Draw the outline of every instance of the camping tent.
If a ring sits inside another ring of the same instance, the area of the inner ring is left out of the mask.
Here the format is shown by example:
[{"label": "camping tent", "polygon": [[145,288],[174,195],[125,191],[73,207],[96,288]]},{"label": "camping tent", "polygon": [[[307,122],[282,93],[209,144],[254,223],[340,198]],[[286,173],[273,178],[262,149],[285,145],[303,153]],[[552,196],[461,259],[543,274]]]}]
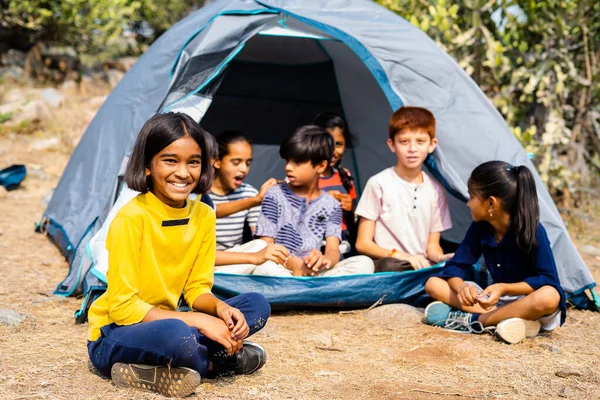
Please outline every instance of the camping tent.
[{"label": "camping tent", "polygon": [[[111,93],[87,129],[70,160],[43,217],[39,230],[46,231],[71,263],[68,277],[55,289],[57,294],[70,295],[88,291],[103,283],[89,271],[94,261],[86,255],[86,245],[105,220],[117,195],[129,152],[143,123],[156,112],[178,111],[187,113],[212,132],[236,128],[249,134],[254,142],[254,163],[247,181],[258,186],[266,177],[283,175],[283,164],[276,151],[283,136],[309,122],[320,111],[343,113],[359,143],[347,153],[345,163],[356,178],[359,190],[369,177],[396,162],[393,155],[386,149],[387,123],[392,111],[406,104],[430,108],[437,120],[439,146],[428,162],[429,172],[447,188],[454,228],[442,236],[455,243],[462,238],[471,219],[464,202],[467,196],[466,181],[472,169],[481,162],[496,159],[534,167],[496,109],[463,70],[419,29],[393,13],[367,0],[308,1],[274,0],[223,0],[210,3],[169,29],[144,54]],[[316,278],[312,279],[222,276],[216,277],[215,292],[224,297],[248,290],[263,291],[275,306],[321,305],[364,306],[385,295],[385,301],[404,301],[416,304],[424,301],[422,285],[429,272],[418,271],[349,278]],[[570,297],[585,302],[584,290],[595,287],[594,280],[574,247],[552,199],[536,173],[542,221],[547,230],[555,254],[561,282]]]}]

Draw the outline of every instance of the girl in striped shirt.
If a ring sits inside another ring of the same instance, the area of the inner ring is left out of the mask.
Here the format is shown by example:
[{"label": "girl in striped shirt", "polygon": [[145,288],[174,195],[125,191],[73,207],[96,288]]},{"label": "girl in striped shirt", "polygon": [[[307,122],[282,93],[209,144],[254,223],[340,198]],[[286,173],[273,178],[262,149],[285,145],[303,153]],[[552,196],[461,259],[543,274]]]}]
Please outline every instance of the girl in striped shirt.
[{"label": "girl in striped shirt", "polygon": [[216,207],[217,220],[216,224],[217,250],[215,264],[215,271],[223,273],[251,274],[257,265],[261,264],[268,260],[283,263],[288,255],[287,251],[282,245],[269,245],[261,240],[254,240],[243,244],[245,224],[254,233],[261,205],[265,192],[271,187],[278,183],[274,178],[269,179],[258,190],[243,181],[249,172],[252,161],[252,144],[250,138],[240,131],[224,131],[215,136],[218,147],[218,157],[214,162],[215,177],[209,195]]}]

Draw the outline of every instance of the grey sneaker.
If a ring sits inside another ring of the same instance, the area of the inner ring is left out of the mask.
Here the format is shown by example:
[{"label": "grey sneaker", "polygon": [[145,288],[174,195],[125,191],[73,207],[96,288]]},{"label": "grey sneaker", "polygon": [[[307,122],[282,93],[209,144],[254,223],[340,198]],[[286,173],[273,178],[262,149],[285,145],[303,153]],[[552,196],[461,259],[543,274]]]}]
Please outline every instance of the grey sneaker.
[{"label": "grey sneaker", "polygon": [[539,332],[542,324],[538,321],[534,321],[517,318],[510,318],[500,322],[496,327],[496,335],[509,344],[515,344],[520,342],[527,337],[535,337]]},{"label": "grey sneaker", "polygon": [[216,355],[213,360],[213,370],[209,371],[206,377],[231,376],[229,375],[251,374],[263,367],[266,362],[267,357],[264,348],[255,342],[249,341],[244,341],[242,349],[238,353],[231,355],[220,353]]},{"label": "grey sneaker", "polygon": [[201,379],[200,375],[197,371],[183,367],[155,366],[136,364],[115,363],[111,369],[111,374],[112,380],[116,386],[123,387],[131,387],[137,389],[158,393],[168,397],[185,397],[194,393],[195,389],[199,386]]},{"label": "grey sneaker", "polygon": [[445,329],[467,333],[482,333],[486,330],[479,321],[472,321],[472,314],[455,309],[444,303],[439,301],[436,301],[429,304],[425,310],[425,316],[424,320],[427,324],[441,327]]}]

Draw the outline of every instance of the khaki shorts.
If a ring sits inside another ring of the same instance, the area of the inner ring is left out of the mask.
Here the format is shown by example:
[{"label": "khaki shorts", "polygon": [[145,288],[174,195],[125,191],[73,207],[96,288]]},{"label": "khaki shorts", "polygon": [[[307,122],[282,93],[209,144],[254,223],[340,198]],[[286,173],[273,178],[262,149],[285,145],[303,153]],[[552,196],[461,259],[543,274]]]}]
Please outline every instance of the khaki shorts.
[{"label": "khaki shorts", "polygon": [[[537,320],[541,322],[541,329],[547,331],[551,331],[555,329],[560,326],[561,316],[561,311],[559,307],[556,311],[549,315],[541,317]],[[510,296],[501,296],[496,306],[499,308],[507,305],[526,296],[520,295]],[[471,281],[465,281],[465,283],[476,288],[480,292],[484,290],[475,282]]]}]

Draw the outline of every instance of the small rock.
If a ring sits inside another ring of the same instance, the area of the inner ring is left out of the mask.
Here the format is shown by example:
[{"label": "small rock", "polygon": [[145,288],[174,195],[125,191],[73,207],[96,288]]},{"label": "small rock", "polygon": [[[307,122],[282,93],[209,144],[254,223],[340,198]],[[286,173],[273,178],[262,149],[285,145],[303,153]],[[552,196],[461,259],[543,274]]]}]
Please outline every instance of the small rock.
[{"label": "small rock", "polygon": [[51,137],[51,138],[40,140],[30,145],[30,150],[46,150],[59,145],[61,140],[57,137]]},{"label": "small rock", "polygon": [[41,262],[41,265],[44,266],[50,266],[53,264],[50,261],[46,260],[45,260]]},{"label": "small rock", "polygon": [[11,103],[4,104],[0,104],[0,114],[11,114],[11,119],[13,114],[15,114],[20,110],[21,106],[20,104],[13,102],[9,102]]},{"label": "small rock", "polygon": [[20,82],[23,80],[24,76],[24,72],[23,68],[16,66],[8,66],[10,67],[6,67],[0,68],[0,78],[16,82]]},{"label": "small rock", "polygon": [[53,296],[49,297],[43,297],[37,298],[32,301],[32,304],[42,303],[54,301],[61,302],[66,302],[67,300],[65,297],[61,296]]},{"label": "small rock", "polygon": [[68,95],[77,95],[78,93],[78,86],[76,82],[72,80],[68,80],[68,81],[63,82],[60,87],[61,91],[62,92]]},{"label": "small rock", "polygon": [[42,180],[47,180],[47,175],[44,171],[44,167],[40,165],[31,164],[29,165],[28,166],[28,177],[31,177],[35,179]]},{"label": "small rock", "polygon": [[53,88],[47,88],[42,90],[40,98],[42,102],[56,109],[60,108],[63,103],[65,99],[64,95],[57,90]]},{"label": "small rock", "polygon": [[46,120],[52,117],[52,114],[50,110],[47,105],[40,100],[35,100],[28,103],[21,107],[19,112],[15,113],[11,118],[11,124],[17,125],[26,121],[37,121]]},{"label": "small rock", "polygon": [[570,397],[574,395],[575,393],[573,389],[572,389],[568,386],[564,386],[560,391],[559,389],[558,395],[561,397]]},{"label": "small rock", "polygon": [[334,338],[329,335],[324,334],[320,334],[312,337],[312,341],[316,342],[317,346],[328,348],[334,347],[334,343],[333,339]]},{"label": "small rock", "polygon": [[16,327],[22,323],[26,319],[26,315],[20,313],[14,310],[6,309],[0,309],[0,323],[4,324],[9,326]]},{"label": "small rock", "polygon": [[600,256],[600,248],[590,245],[586,245],[581,248],[581,251],[590,255],[595,256]]},{"label": "small rock", "polygon": [[542,348],[550,350],[552,352],[556,353],[560,353],[560,349],[557,346],[549,344],[542,343],[542,344],[538,345]]},{"label": "small rock", "polygon": [[423,316],[423,315],[419,310],[412,306],[404,304],[390,304],[377,307],[364,313],[365,318],[371,321],[380,322],[387,325],[402,326],[406,326],[418,324]]},{"label": "small rock", "polygon": [[582,375],[583,374],[579,371],[571,368],[566,368],[556,372],[555,375],[564,378],[575,376],[576,377],[581,377]]}]

